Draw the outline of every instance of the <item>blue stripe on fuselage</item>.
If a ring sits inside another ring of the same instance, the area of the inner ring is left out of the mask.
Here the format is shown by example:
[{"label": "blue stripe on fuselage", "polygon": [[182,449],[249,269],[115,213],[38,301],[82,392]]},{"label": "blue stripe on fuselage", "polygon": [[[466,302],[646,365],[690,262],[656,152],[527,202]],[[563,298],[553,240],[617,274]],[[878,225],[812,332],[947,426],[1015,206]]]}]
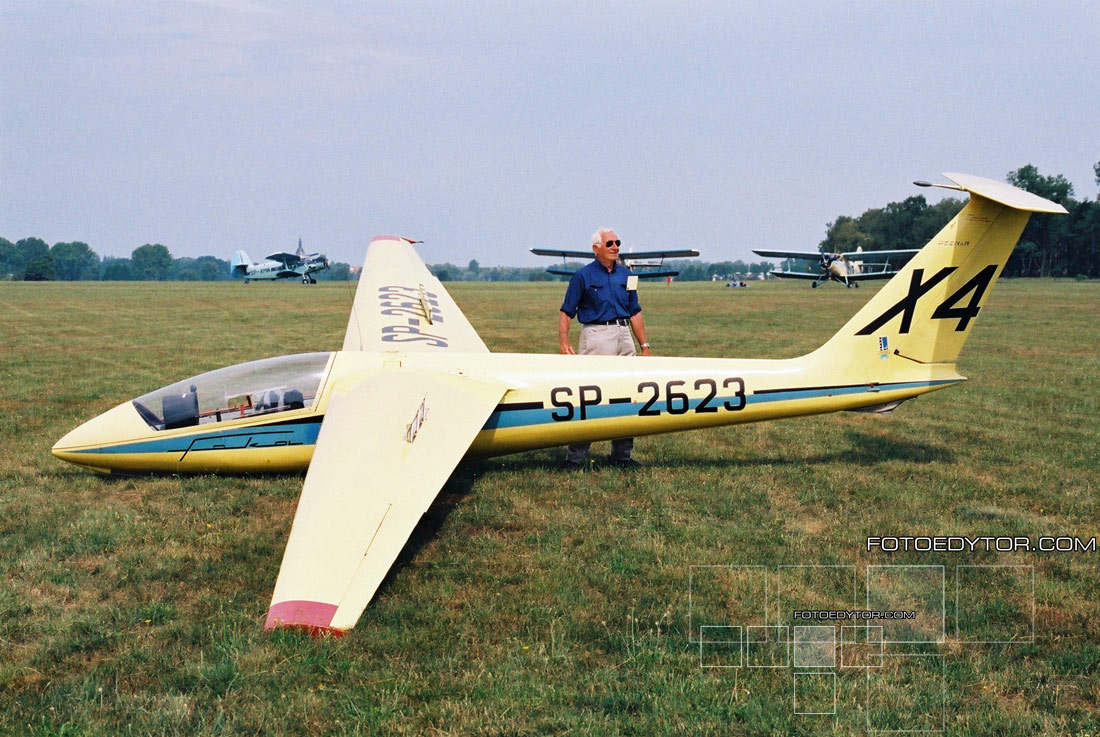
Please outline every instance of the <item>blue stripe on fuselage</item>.
[{"label": "blue stripe on fuselage", "polygon": [[[770,390],[755,394],[745,394],[744,405],[764,404],[776,402],[845,395],[872,394],[887,391],[918,389],[957,383],[956,379],[932,381],[869,385],[865,384],[848,386],[816,387],[801,389]],[[555,422],[553,415],[568,412],[565,407],[551,407],[495,410],[484,425],[483,430],[531,426]],[[585,419],[603,419],[636,416],[645,403],[641,402],[622,403],[585,405]],[[740,404],[742,400],[736,395],[728,394],[710,399],[707,405],[721,409],[725,403]],[[702,402],[702,398],[691,398],[685,412],[696,409]],[[650,409],[666,414],[665,404],[663,400],[652,404]],[[574,400],[571,420],[579,420],[579,406]]]},{"label": "blue stripe on fuselage", "polygon": [[152,453],[180,453],[183,460],[187,453],[215,450],[258,448],[298,445],[315,445],[323,417],[317,416],[306,420],[275,423],[244,428],[224,428],[213,432],[203,431],[192,434],[138,441],[111,446],[78,451],[84,453],[121,454]]}]

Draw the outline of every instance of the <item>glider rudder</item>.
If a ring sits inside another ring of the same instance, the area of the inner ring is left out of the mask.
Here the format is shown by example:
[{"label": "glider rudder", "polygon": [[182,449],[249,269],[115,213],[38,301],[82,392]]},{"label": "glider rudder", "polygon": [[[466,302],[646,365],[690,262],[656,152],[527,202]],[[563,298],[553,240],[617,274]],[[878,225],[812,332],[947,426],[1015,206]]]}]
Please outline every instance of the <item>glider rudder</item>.
[{"label": "glider rudder", "polygon": [[943,175],[956,184],[947,188],[969,192],[971,198],[964,208],[919,251],[843,328],[818,351],[847,362],[858,355],[873,359],[897,356],[922,364],[954,364],[993,285],[1000,274],[1032,213],[1065,213],[1063,206],[1004,183],[975,176],[951,173]]}]

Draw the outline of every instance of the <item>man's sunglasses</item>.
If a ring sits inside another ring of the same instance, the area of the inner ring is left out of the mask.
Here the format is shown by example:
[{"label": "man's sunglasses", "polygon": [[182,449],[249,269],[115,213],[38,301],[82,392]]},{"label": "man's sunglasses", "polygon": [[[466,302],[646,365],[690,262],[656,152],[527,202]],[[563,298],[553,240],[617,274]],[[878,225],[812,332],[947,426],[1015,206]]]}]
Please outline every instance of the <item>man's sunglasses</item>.
[{"label": "man's sunglasses", "polygon": [[609,247],[614,246],[618,247],[622,244],[620,240],[609,240],[605,242],[605,247]]}]

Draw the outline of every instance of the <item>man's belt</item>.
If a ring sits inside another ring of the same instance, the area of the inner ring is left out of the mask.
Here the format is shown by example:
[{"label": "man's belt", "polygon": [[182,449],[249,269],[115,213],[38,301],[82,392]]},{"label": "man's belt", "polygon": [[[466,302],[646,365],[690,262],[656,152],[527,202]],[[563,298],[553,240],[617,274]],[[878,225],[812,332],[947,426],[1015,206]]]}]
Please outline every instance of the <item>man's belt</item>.
[{"label": "man's belt", "polygon": [[608,325],[629,326],[630,322],[629,318],[620,318],[606,321],[597,321],[585,323],[585,326],[604,326]]}]

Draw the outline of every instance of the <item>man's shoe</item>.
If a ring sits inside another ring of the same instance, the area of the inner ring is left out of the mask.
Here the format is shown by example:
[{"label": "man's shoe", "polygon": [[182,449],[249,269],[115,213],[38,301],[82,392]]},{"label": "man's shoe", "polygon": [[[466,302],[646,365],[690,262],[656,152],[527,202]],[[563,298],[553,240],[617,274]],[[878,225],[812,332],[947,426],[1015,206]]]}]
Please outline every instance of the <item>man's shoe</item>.
[{"label": "man's shoe", "polygon": [[581,462],[566,460],[560,466],[561,470],[568,472],[574,472],[582,470],[584,466]]},{"label": "man's shoe", "polygon": [[631,458],[619,459],[611,458],[609,461],[612,466],[622,469],[636,470],[642,468],[643,464]]}]

